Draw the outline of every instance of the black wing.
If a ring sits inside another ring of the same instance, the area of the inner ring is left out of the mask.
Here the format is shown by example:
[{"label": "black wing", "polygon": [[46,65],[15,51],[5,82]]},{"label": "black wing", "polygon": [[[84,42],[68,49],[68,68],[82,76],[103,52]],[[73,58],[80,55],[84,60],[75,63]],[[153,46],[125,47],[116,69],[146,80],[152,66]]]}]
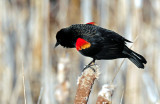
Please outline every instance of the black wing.
[{"label": "black wing", "polygon": [[122,53],[122,52],[127,41],[128,42],[132,42],[124,38],[118,34],[110,30],[105,29],[101,28],[100,30],[99,28],[99,35],[102,39],[101,43],[102,45],[102,50],[96,55],[96,59],[109,59],[124,58],[128,56]]}]

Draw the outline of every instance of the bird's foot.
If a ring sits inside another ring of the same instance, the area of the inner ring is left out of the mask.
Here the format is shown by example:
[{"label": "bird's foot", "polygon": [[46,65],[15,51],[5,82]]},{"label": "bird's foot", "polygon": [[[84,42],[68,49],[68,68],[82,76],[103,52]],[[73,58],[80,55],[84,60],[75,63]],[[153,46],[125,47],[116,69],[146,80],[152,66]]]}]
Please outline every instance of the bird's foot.
[{"label": "bird's foot", "polygon": [[91,63],[91,64],[86,65],[83,70],[82,72],[88,68],[90,68],[95,72],[96,72],[94,68],[91,66],[97,65],[95,63]]}]

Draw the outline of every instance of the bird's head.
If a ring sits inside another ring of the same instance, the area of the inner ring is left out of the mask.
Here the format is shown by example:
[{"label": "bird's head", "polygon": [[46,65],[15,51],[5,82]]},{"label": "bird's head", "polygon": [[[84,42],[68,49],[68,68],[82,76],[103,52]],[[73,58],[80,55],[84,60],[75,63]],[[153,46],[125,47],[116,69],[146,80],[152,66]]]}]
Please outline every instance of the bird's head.
[{"label": "bird's head", "polygon": [[74,35],[72,33],[68,28],[65,28],[61,29],[61,30],[57,32],[56,37],[57,41],[55,45],[56,48],[59,44],[60,45],[67,48],[75,48],[75,45],[76,39]]}]

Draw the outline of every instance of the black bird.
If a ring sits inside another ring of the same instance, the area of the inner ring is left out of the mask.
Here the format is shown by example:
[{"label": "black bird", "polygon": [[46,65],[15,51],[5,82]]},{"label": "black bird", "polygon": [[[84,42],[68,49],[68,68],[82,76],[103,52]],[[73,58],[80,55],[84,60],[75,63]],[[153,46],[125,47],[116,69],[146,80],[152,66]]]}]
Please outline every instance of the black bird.
[{"label": "black bird", "polygon": [[82,55],[87,56],[93,58],[93,61],[90,61],[92,62],[87,65],[90,66],[90,64],[96,60],[102,60],[100,59],[108,60],[120,58],[127,58],[131,61],[139,68],[144,68],[144,64],[148,63],[147,62],[145,58],[141,55],[133,51],[126,46],[126,42],[132,42],[128,40],[121,36],[117,33],[113,31],[107,29],[94,25],[94,22],[89,22],[91,23],[83,24],[76,24],[69,26],[71,27],[64,28],[57,32],[56,36],[57,42],[55,46],[56,48],[59,44],[62,46],[68,48],[76,48]]}]

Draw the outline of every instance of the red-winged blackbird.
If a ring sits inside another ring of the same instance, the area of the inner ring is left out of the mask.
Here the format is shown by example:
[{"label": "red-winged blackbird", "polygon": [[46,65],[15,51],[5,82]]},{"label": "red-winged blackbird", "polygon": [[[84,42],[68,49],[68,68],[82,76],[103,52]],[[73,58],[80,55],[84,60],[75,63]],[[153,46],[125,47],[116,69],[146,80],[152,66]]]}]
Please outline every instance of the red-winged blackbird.
[{"label": "red-winged blackbird", "polygon": [[127,43],[125,42],[132,42],[128,40],[121,36],[117,33],[113,31],[94,25],[94,24],[92,21],[91,23],[85,24],[76,24],[69,26],[71,27],[64,28],[59,31],[58,32],[56,36],[57,42],[55,46],[56,48],[59,44],[62,46],[68,48],[76,48],[82,55],[87,56],[93,58],[93,60],[89,65],[96,60],[100,60],[103,59],[107,60],[121,58],[127,58],[131,61],[139,68],[144,68],[144,64],[148,63],[147,62],[144,57],[128,48],[125,44]]}]

